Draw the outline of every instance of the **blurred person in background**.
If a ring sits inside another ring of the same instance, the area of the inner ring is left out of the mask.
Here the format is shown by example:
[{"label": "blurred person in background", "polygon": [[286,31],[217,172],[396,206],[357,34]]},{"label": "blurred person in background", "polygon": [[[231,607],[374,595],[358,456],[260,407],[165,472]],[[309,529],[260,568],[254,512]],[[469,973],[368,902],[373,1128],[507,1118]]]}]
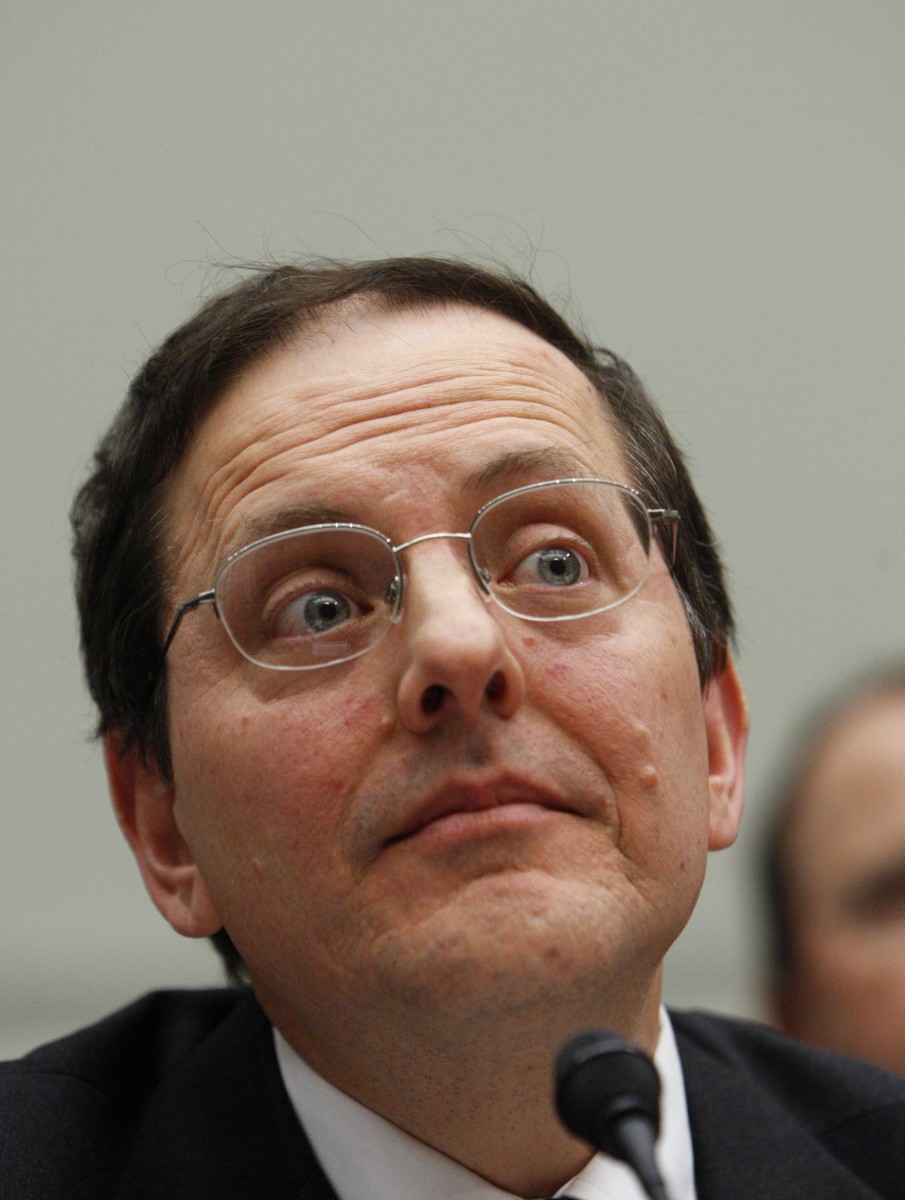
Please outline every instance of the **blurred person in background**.
[{"label": "blurred person in background", "polygon": [[784,1032],[814,1045],[854,1055],[905,1076],[905,660],[860,676],[833,695],[812,718],[802,737],[797,738],[776,793],[765,858],[771,954],[769,1001],[776,1024]]}]

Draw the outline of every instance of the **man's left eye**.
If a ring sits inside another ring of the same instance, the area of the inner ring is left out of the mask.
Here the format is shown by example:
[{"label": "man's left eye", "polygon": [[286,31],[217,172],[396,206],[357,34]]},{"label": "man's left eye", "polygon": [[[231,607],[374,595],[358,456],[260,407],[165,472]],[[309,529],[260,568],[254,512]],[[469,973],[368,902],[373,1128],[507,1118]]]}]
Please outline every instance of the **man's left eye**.
[{"label": "man's left eye", "polygon": [[565,587],[581,582],[588,577],[587,565],[581,555],[569,547],[552,545],[535,551],[520,561],[512,575],[513,582],[517,584],[528,584],[537,582],[556,587]]}]

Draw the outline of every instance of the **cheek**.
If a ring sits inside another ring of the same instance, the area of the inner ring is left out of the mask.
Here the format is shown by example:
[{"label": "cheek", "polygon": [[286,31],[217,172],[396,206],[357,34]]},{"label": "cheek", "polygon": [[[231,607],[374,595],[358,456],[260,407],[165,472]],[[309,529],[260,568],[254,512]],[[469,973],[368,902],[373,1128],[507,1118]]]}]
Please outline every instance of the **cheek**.
[{"label": "cheek", "polygon": [[644,640],[602,640],[602,644],[586,643],[580,647],[554,647],[552,654],[538,655],[529,671],[529,692],[536,706],[591,757],[608,781],[618,806],[620,847],[630,860],[670,859],[670,874],[701,875],[706,858],[709,809],[707,741],[697,669],[690,649],[679,639],[668,639],[658,646]]},{"label": "cheek", "polygon": [[702,702],[696,667],[681,641],[653,648],[649,642],[616,642],[603,638],[572,647],[530,645],[525,659],[530,698],[555,724],[583,743],[608,774],[633,779],[643,790],[654,791],[682,776],[705,783],[708,763]]},{"label": "cheek", "polygon": [[190,709],[190,717],[179,722],[172,742],[179,823],[205,874],[254,881],[299,875],[335,858],[340,840],[336,832],[344,820],[348,801],[361,779],[388,724],[374,698],[344,698],[308,689],[304,695],[285,694],[268,700],[237,690],[227,698],[214,696]]}]

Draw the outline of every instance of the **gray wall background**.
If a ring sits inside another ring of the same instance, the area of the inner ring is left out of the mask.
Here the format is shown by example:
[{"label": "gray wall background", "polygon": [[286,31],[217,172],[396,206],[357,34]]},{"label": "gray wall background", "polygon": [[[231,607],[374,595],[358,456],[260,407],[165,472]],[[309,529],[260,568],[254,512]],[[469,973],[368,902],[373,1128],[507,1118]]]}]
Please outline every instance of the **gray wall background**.
[{"label": "gray wall background", "polygon": [[217,981],[213,951],[175,936],[151,907],[109,811],[99,751],[88,739],[94,717],[81,684],[70,583],[67,508],[94,446],[140,360],[222,277],[214,265],[237,258],[432,252],[490,255],[523,271],[637,367],[687,449],[729,562],[741,627],[740,660],[753,711],[747,826],[738,847],[714,858],[699,911],[668,961],[668,999],[758,1015],[760,928],[750,869],[773,759],[810,700],[861,663],[904,648],[905,563],[902,484],[905,278],[905,7],[897,0],[756,0],[748,5],[483,0],[353,3],[161,1],[129,4],[6,0],[1,9],[2,261],[2,836],[0,840],[0,1055],[16,1052],[156,986]]}]

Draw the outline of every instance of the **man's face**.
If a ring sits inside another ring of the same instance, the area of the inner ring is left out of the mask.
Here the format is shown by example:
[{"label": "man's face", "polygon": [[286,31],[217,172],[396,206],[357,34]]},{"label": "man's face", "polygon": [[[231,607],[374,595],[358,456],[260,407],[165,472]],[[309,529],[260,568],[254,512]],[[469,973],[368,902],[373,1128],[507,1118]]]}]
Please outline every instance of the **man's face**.
[{"label": "man's face", "polygon": [[[469,572],[462,542],[436,539],[404,551],[408,580],[403,618],[371,652],[345,664],[308,672],[267,671],[241,658],[207,606],[186,618],[168,658],[173,773],[172,803],[188,870],[197,871],[189,920],[162,904],[178,929],[205,934],[222,921],[243,954],[263,1004],[313,1062],[333,1023],[350,1017],[405,1021],[516,1009],[544,997],[567,1008],[607,995],[640,1014],[646,1036],[656,1019],[660,960],[694,908],[708,850],[733,838],[738,811],[708,774],[726,765],[725,730],[703,701],[684,608],[658,549],[642,591],[618,609],[586,620],[547,625],[521,621],[482,599]],[[404,314],[354,311],[251,368],[205,417],[169,489],[171,603],[205,589],[222,559],[267,529],[314,510],[383,530],[396,544],[434,531],[465,531],[478,507],[507,489],[557,476],[586,474],[631,484],[619,442],[590,383],[559,352],[515,323],[476,310],[456,307]]]},{"label": "man's face", "polygon": [[784,1011],[790,1031],[806,1040],[867,1059],[905,1076],[905,692],[872,699],[841,723],[811,771],[790,836],[788,851],[793,867],[793,970]]}]

